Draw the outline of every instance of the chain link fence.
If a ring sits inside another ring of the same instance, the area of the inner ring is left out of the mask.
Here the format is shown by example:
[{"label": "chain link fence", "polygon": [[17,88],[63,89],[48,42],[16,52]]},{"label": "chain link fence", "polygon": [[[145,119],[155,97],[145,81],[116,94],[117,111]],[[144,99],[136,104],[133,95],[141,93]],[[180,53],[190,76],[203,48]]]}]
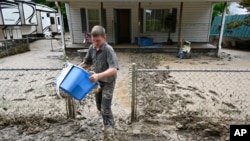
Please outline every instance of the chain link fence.
[{"label": "chain link fence", "polygon": [[[150,124],[158,124],[152,128],[148,128],[150,132],[159,131],[155,128],[165,126],[172,127],[172,125],[179,130],[187,130],[198,134],[200,133],[202,137],[207,136],[220,136],[223,141],[228,137],[229,129],[229,124],[250,124],[249,110],[250,102],[250,70],[196,70],[188,69],[184,70],[166,69],[138,69],[136,64],[133,64],[131,71],[132,80],[131,91],[132,97],[131,118],[132,122],[139,121],[146,127],[151,126]],[[3,115],[5,120],[10,116],[12,120],[16,117],[46,117],[49,123],[53,119],[59,119],[53,117],[61,117],[65,118],[70,110],[74,113],[74,106],[70,109],[70,105],[76,103],[71,99],[61,99],[57,97],[54,80],[61,68],[53,69],[0,69],[0,120]],[[78,104],[85,111],[90,110],[90,104],[94,102],[94,98],[92,97],[85,100],[85,102]],[[34,119],[34,128],[37,123],[35,120],[41,120],[41,118]],[[16,123],[21,121],[14,120]],[[152,68],[152,66],[146,66]],[[32,132],[34,131],[29,128]]]},{"label": "chain link fence", "polygon": [[14,115],[21,116],[21,115],[30,116],[34,115],[39,116],[43,116],[45,115],[50,117],[57,116],[63,116],[66,114],[65,105],[65,100],[58,98],[56,94],[56,87],[54,83],[55,78],[61,69],[57,68],[53,69],[0,69],[0,113],[3,115],[10,115],[10,116]]},{"label": "chain link fence", "polygon": [[[168,124],[170,119],[177,128],[182,129],[190,129],[202,131],[202,129],[206,129],[214,133],[219,133],[223,130],[228,133],[230,124],[250,124],[250,109],[249,111],[250,103],[250,70],[195,70],[189,69],[185,70],[165,69],[160,70],[158,69],[138,69],[135,63],[132,67],[132,108],[131,121],[141,121],[155,123]],[[220,126],[220,128],[216,128],[215,132],[211,127]]]}]

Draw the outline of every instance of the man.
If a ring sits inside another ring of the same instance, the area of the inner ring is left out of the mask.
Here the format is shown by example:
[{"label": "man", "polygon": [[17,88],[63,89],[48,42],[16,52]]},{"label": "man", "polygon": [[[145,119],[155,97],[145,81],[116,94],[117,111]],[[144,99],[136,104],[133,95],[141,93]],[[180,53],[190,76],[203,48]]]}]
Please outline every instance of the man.
[{"label": "man", "polygon": [[111,105],[113,93],[115,85],[116,78],[118,67],[118,62],[116,54],[111,46],[106,42],[106,38],[105,29],[101,26],[96,25],[92,28],[91,32],[91,36],[93,44],[91,45],[90,46],[88,51],[83,62],[80,65],[81,67],[86,68],[90,67],[92,64],[94,72],[89,72],[92,74],[89,79],[93,82],[94,82],[98,81],[100,85],[101,89],[95,96],[96,98],[96,103],[97,109],[101,112],[103,120],[105,132],[107,128],[113,128],[114,124],[113,117],[111,109]]}]

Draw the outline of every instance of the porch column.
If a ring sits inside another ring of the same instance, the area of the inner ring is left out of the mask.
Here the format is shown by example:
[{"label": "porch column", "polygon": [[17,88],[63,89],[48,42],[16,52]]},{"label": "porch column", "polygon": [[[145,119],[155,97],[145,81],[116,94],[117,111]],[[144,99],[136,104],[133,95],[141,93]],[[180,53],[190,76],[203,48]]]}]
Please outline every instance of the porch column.
[{"label": "porch column", "polygon": [[65,57],[66,55],[66,51],[65,50],[66,46],[65,43],[64,30],[64,26],[63,17],[61,11],[60,2],[59,4],[56,0],[55,3],[58,9],[59,17],[61,25],[61,35],[62,43],[63,53]]},{"label": "porch column", "polygon": [[139,47],[140,47],[140,43],[141,31],[141,24],[144,22],[142,21],[141,20],[141,16],[143,15],[140,15],[144,13],[141,12],[141,2],[139,2],[138,5],[138,44],[137,42],[138,46]]},{"label": "porch column", "polygon": [[104,23],[102,16],[103,18],[103,2],[100,3],[100,9],[101,13],[100,17],[101,15],[101,25],[104,26],[104,25],[103,21]]},{"label": "porch column", "polygon": [[181,2],[180,7],[179,21],[178,34],[178,40],[177,47],[180,47],[181,45],[181,36],[182,22],[183,8],[183,2]]},{"label": "porch column", "polygon": [[217,56],[219,56],[221,49],[222,42],[223,40],[223,36],[225,23],[225,19],[227,6],[227,2],[225,2],[224,5],[223,13],[222,17],[221,26],[219,37],[219,42],[217,48]]}]

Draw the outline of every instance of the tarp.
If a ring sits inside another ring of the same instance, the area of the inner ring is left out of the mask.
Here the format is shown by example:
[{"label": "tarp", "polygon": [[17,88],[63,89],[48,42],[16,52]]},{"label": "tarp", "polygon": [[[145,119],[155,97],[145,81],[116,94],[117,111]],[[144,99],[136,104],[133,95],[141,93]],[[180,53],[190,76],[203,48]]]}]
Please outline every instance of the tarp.
[{"label": "tarp", "polygon": [[[224,37],[241,38],[250,38],[250,14],[245,14],[247,15],[232,15],[226,16],[225,23],[224,33]],[[215,36],[219,35],[220,31],[222,16],[216,16],[213,21],[210,33],[211,36]]]}]

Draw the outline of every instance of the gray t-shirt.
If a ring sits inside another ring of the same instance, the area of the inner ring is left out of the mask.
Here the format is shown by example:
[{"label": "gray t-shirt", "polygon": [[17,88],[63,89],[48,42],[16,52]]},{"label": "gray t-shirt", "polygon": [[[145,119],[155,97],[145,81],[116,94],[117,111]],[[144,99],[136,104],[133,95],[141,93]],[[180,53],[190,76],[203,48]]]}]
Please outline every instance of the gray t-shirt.
[{"label": "gray t-shirt", "polygon": [[[111,46],[107,43],[105,42],[99,50],[97,51],[95,46],[94,44],[90,45],[89,49],[85,57],[84,63],[88,64],[89,65],[93,65],[93,69],[96,73],[100,73],[105,71],[109,68],[114,68],[119,69],[118,62],[118,60],[115,52]],[[105,82],[109,82],[115,81],[116,77],[116,74],[108,78],[105,78],[98,81]]]}]

